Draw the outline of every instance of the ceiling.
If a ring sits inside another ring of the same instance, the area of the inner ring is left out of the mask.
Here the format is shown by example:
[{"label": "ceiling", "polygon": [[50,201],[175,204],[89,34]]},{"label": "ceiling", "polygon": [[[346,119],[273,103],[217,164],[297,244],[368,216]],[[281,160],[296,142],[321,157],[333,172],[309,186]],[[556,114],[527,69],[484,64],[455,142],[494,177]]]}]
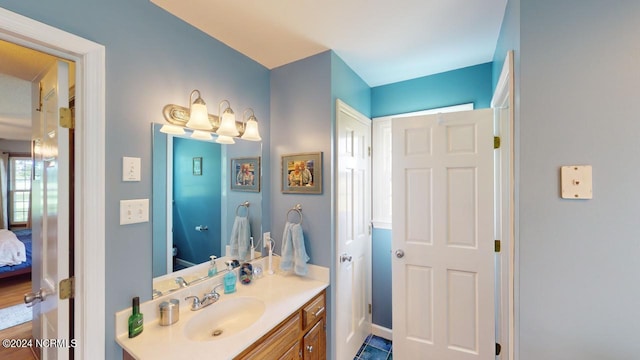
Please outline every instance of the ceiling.
[{"label": "ceiling", "polygon": [[[234,1],[212,0],[152,0],[150,1],[266,67],[272,69],[331,49],[371,87],[383,85],[492,61],[507,0],[401,0],[396,2],[379,0],[322,0],[250,0]],[[30,82],[53,61],[54,57],[0,40],[0,137],[7,139],[29,139],[30,107]]]},{"label": "ceiling", "polygon": [[50,66],[55,61],[55,57],[5,41],[0,40],[0,139],[21,140],[31,140],[31,83],[42,71]]},{"label": "ceiling", "polygon": [[234,1],[212,0],[150,0],[155,4],[270,69],[331,49],[370,86],[378,86],[492,61],[507,0],[351,0],[347,1],[335,0],[250,0]]}]

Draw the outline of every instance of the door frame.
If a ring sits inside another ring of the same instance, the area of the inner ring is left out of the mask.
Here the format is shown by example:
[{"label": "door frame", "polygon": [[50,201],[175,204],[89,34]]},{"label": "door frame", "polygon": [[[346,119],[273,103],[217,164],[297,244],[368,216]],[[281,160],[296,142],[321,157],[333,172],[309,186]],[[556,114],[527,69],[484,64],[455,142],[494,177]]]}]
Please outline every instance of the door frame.
[{"label": "door frame", "polygon": [[0,39],[76,62],[76,141],[74,153],[75,159],[75,173],[74,206],[76,210],[74,223],[75,255],[73,260],[75,265],[75,291],[74,326],[77,345],[75,352],[78,358],[104,359],[104,351],[94,351],[105,348],[105,221],[103,213],[105,206],[105,55],[104,46],[7,10],[0,7]]},{"label": "door frame", "polygon": [[[334,204],[332,208],[334,212],[332,217],[334,222],[333,234],[333,248],[334,254],[332,266],[335,270],[332,280],[332,284],[336,284],[340,265],[340,252],[338,244],[339,240],[338,231],[339,214],[335,211],[337,207],[339,193],[338,184],[338,171],[334,170],[333,189],[332,200]],[[335,140],[333,145],[334,161],[337,165],[339,153],[338,150],[339,145],[337,141],[340,117],[341,112],[348,113],[360,122],[364,124],[369,121],[368,125],[371,130],[373,125],[370,119],[340,99],[336,99],[335,104],[335,127],[333,131]],[[366,261],[368,263],[363,266],[364,271],[367,271],[366,278],[367,283],[365,287],[365,302],[364,307],[372,303],[372,273],[371,269],[372,251],[372,226],[369,225],[369,233],[365,251]],[[371,156],[369,156],[369,192],[367,193],[369,206],[368,223],[371,224],[372,183],[371,178],[372,173]],[[339,295],[335,289],[332,293],[331,307],[334,309],[331,313],[331,322],[335,324],[339,314],[335,310],[338,302],[337,297]],[[337,331],[331,331],[332,342],[333,346],[328,353],[333,357],[337,356],[338,350]],[[367,318],[367,325],[372,326],[372,314],[368,311]],[[369,141],[370,150],[372,146],[372,139],[370,136]]]},{"label": "door frame", "polygon": [[501,240],[501,246],[504,250],[499,253],[500,263],[507,266],[501,266],[500,283],[502,290],[499,295],[499,300],[501,304],[499,325],[502,329],[506,329],[506,334],[502,333],[502,338],[495,341],[501,343],[504,350],[499,358],[503,359],[514,360],[516,352],[518,334],[516,333],[517,311],[516,291],[517,287],[516,236],[515,175],[515,149],[514,145],[515,133],[514,127],[515,105],[514,51],[510,50],[506,54],[504,63],[491,102],[491,109],[507,108],[506,117],[497,118],[494,122],[494,135],[501,138],[499,161],[495,165],[500,169],[496,172],[499,183],[496,193],[499,197],[497,205],[499,213],[495,216],[500,225],[496,229],[496,239]]}]

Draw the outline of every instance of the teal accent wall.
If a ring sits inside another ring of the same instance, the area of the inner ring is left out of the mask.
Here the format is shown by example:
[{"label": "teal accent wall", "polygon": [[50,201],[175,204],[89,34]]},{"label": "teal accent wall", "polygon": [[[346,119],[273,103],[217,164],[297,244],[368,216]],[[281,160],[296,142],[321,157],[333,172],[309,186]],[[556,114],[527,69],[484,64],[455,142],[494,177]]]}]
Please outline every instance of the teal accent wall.
[{"label": "teal accent wall", "polygon": [[375,117],[412,112],[440,107],[473,102],[476,109],[490,107],[492,92],[492,63],[486,63],[456,70],[372,88],[371,93],[371,101],[372,107],[371,116]]},{"label": "teal accent wall", "polygon": [[331,91],[333,100],[333,118],[335,124],[335,100],[339,99],[365,116],[371,118],[371,88],[336,54],[332,50],[331,55]]},{"label": "teal accent wall", "polygon": [[[106,349],[94,349],[105,352],[106,359],[121,359],[121,349],[114,341],[114,312],[131,307],[131,297],[138,296],[144,301],[151,299],[152,285],[152,227],[150,222],[123,226],[119,225],[119,201],[123,199],[151,198],[152,193],[151,122],[163,122],[162,108],[170,103],[187,106],[189,93],[194,89],[199,89],[212,114],[216,112],[219,101],[227,98],[237,113],[248,107],[253,108],[260,122],[263,137],[268,137],[270,112],[269,96],[269,70],[156,6],[147,0],[58,0],[42,1],[0,0],[0,6],[9,10],[104,45],[106,52],[106,130],[105,134],[106,154],[104,161],[106,172],[105,240],[106,274],[105,325]],[[141,157],[141,182],[122,182],[121,166],[123,156]]]},{"label": "teal accent wall", "polygon": [[[210,255],[222,256],[221,249],[221,192],[222,188],[221,177],[221,144],[182,138],[174,138],[173,143],[173,245],[177,247],[178,253],[177,257],[190,263],[199,264],[210,260]],[[202,175],[193,175],[193,158],[202,158]],[[196,231],[195,227],[202,225],[207,226],[209,231]]]}]

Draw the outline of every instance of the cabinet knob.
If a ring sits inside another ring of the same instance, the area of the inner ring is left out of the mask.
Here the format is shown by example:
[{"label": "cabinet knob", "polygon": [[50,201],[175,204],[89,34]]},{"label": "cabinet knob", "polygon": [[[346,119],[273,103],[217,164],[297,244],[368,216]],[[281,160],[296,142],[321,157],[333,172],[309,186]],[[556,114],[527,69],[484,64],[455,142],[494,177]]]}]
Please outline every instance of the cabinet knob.
[{"label": "cabinet knob", "polygon": [[313,350],[313,346],[309,345],[306,347],[306,348],[308,352],[312,352]]}]

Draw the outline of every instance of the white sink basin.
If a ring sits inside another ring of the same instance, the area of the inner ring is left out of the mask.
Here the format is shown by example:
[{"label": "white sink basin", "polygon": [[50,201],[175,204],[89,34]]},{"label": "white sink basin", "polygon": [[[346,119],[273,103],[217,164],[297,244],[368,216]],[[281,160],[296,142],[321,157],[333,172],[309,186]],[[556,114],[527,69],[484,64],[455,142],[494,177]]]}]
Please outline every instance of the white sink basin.
[{"label": "white sink basin", "polygon": [[200,310],[190,319],[184,329],[185,335],[188,339],[196,341],[213,341],[230,337],[247,328],[257,321],[265,313],[265,305],[263,301],[254,297],[239,297],[220,301]]}]

